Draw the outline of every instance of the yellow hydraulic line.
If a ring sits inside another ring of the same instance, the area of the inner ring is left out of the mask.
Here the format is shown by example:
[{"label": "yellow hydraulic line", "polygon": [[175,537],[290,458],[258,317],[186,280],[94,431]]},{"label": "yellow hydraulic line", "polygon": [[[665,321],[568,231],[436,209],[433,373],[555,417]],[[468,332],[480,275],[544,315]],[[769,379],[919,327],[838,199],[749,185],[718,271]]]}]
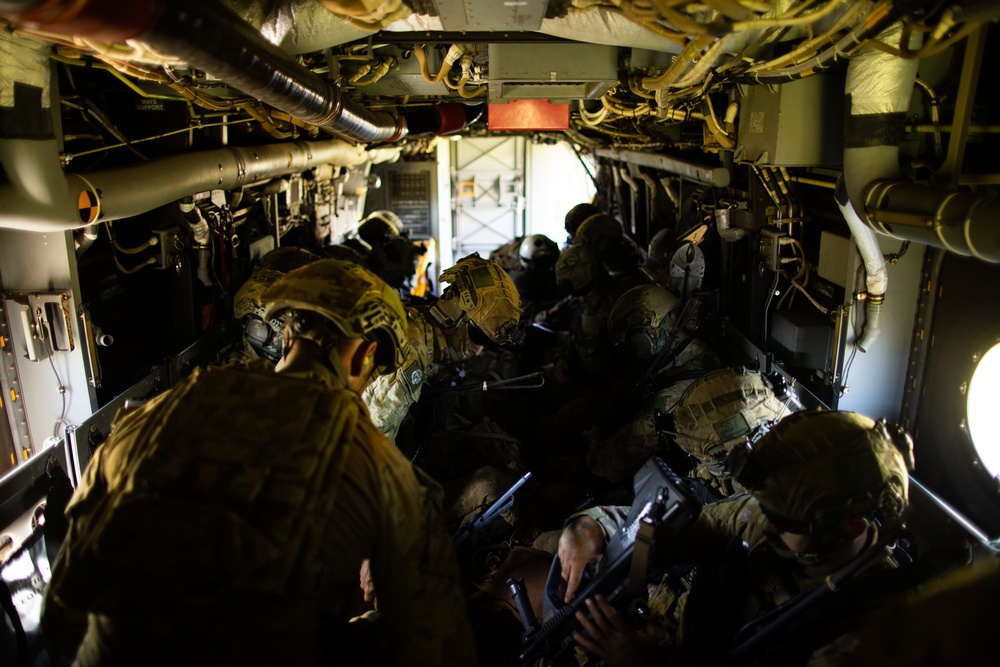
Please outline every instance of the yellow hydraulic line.
[{"label": "yellow hydraulic line", "polygon": [[788,180],[801,183],[832,189],[836,189],[836,183],[827,181],[800,176],[790,176]]},{"label": "yellow hydraulic line", "polygon": [[84,67],[89,65],[94,68],[108,71],[136,93],[145,98],[166,100],[173,101],[187,101],[182,97],[165,95],[150,93],[140,88],[129,78],[112,66],[106,63],[100,62],[88,63],[80,59],[76,59],[58,55],[52,55],[51,58],[59,62],[70,65]]}]

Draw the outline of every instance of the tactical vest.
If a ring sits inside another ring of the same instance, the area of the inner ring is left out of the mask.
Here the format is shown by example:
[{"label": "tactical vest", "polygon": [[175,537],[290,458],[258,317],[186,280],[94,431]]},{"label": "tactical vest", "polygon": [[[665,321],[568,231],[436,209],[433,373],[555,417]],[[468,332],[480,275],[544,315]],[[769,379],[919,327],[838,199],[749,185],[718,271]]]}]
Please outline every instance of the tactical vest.
[{"label": "tactical vest", "polygon": [[121,454],[106,457],[121,464],[105,471],[109,488],[106,496],[78,520],[83,538],[72,549],[75,569],[94,579],[95,598],[86,605],[92,611],[113,612],[126,598],[130,609],[139,597],[199,606],[246,593],[316,599],[323,590],[326,564],[316,555],[335,502],[340,475],[364,408],[355,394],[345,389],[328,389],[315,382],[273,374],[223,368],[198,371],[158,400],[121,420],[121,438],[114,433],[103,446]]}]

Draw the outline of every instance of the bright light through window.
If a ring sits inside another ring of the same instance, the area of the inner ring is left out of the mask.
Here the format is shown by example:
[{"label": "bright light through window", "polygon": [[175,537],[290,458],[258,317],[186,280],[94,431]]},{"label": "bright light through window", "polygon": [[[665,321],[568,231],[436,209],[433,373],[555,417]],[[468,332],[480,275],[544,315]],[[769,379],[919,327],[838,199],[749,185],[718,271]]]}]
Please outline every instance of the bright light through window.
[{"label": "bright light through window", "polygon": [[993,477],[1000,475],[1000,431],[997,427],[996,414],[997,408],[1000,404],[1000,344],[997,344],[986,353],[977,366],[970,384],[967,405],[969,432],[983,466]]}]

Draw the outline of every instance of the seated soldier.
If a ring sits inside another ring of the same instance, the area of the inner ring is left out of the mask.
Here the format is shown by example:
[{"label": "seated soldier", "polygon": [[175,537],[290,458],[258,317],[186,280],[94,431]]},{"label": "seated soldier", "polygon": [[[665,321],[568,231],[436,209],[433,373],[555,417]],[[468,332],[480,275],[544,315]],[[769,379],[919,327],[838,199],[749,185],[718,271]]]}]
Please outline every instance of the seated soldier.
[{"label": "seated soldier", "polygon": [[414,285],[417,259],[427,249],[422,245],[414,244],[409,238],[402,222],[396,214],[390,211],[374,211],[360,222],[356,231],[345,240],[342,244],[362,254],[369,269],[402,294],[407,296]]},{"label": "seated soldier", "polygon": [[656,285],[641,285],[628,290],[616,302],[609,317],[608,327],[612,342],[622,353],[623,364],[628,363],[631,370],[624,372],[613,392],[628,397],[629,411],[624,414],[616,429],[602,433],[591,429],[588,438],[587,464],[594,473],[615,482],[627,479],[652,455],[665,453],[665,445],[654,426],[654,415],[670,412],[686,389],[700,375],[717,364],[715,357],[704,343],[690,335],[681,319],[682,309],[679,300],[664,288]]},{"label": "seated soldier", "polygon": [[[912,465],[912,441],[900,428],[852,412],[801,411],[783,420],[755,444],[737,446],[730,457],[734,477],[750,491],[704,507],[699,518],[680,539],[655,551],[656,563],[697,564],[698,577],[682,616],[680,657],[682,662],[696,658],[716,663],[725,661],[737,629],[782,604],[827,584],[835,590],[861,580],[852,590],[864,592],[870,582],[863,577],[899,567],[881,536],[898,525],[908,502],[908,470]],[[609,532],[620,523],[618,508],[605,512],[595,509],[569,523],[560,541],[559,552],[568,601],[577,593],[584,572],[598,565]],[[595,618],[577,617],[587,634],[573,633],[576,642],[612,664],[656,665],[647,651],[631,651],[647,657],[628,663],[615,660],[630,652],[620,649],[623,644],[649,641],[649,637],[625,629],[618,611],[600,597],[587,603]],[[781,636],[787,643],[766,645],[768,664],[803,665],[815,649],[834,643],[848,648],[852,642],[842,638],[857,617],[846,612],[835,619],[818,618],[815,627],[796,627]],[[837,652],[828,649],[823,652],[828,657]]]},{"label": "seated soldier", "polygon": [[[673,420],[661,418],[657,430],[659,434],[672,436],[679,448],[694,459],[695,465],[691,472],[691,477],[705,481],[721,498],[746,491],[733,477],[727,458],[734,444],[747,439],[753,441],[759,438],[789,413],[788,406],[777,397],[769,383],[759,373],[743,369],[724,368],[712,372],[693,381],[684,392],[670,414]],[[663,423],[673,421],[673,431],[663,427]]]},{"label": "seated soldier", "polygon": [[243,326],[242,341],[227,356],[226,363],[233,364],[249,363],[261,359],[269,360],[272,365],[280,360],[282,352],[281,330],[284,322],[278,319],[264,320],[265,307],[261,300],[262,295],[282,276],[289,271],[317,260],[319,256],[298,247],[288,246],[274,249],[262,256],[259,266],[237,291],[233,302],[234,316]]},{"label": "seated soldier", "polygon": [[556,265],[556,281],[562,291],[578,296],[581,305],[579,316],[572,325],[568,344],[556,360],[554,367],[555,378],[560,382],[575,382],[590,386],[603,386],[616,371],[612,357],[612,346],[607,328],[610,311],[616,301],[630,288],[648,282],[639,269],[639,259],[624,251],[624,233],[619,222],[604,213],[590,217],[581,224],[574,237],[573,245],[561,253]]},{"label": "seated soldier", "polygon": [[518,345],[521,339],[519,295],[511,279],[496,262],[484,260],[474,254],[464,258],[441,274],[440,280],[450,284],[436,301],[428,305],[407,305],[407,358],[395,373],[377,378],[362,394],[376,426],[394,440],[410,408],[419,398],[424,381],[438,373],[444,367],[475,356],[480,335],[499,345]]}]

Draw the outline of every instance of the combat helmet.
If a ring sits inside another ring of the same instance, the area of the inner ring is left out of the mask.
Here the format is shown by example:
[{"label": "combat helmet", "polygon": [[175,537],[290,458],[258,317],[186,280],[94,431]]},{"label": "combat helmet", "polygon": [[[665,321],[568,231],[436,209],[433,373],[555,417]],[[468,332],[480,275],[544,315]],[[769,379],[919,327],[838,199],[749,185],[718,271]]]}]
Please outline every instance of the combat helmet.
[{"label": "combat helmet", "polygon": [[627,344],[635,359],[649,359],[661,352],[669,337],[671,328],[676,322],[680,301],[664,287],[650,284],[633,287],[616,300],[609,314],[608,329],[612,343],[618,345]]},{"label": "combat helmet", "polygon": [[440,281],[450,283],[432,308],[432,313],[446,327],[455,327],[467,321],[473,323],[491,340],[502,345],[515,345],[520,343],[524,335],[520,327],[521,308],[520,297],[514,282],[496,261],[482,259],[476,252],[458,261],[440,275]]},{"label": "combat helmet", "polygon": [[[384,371],[390,371],[400,366],[404,358],[406,315],[400,298],[392,288],[371,272],[355,264],[333,259],[322,259],[283,275],[262,297],[262,302],[266,305],[265,318],[273,318],[290,309],[314,312],[333,323],[343,335],[377,341],[376,364]],[[320,337],[316,340],[326,349],[331,342]],[[287,323],[284,335],[289,336]]]},{"label": "combat helmet", "polygon": [[373,212],[360,221],[357,231],[357,236],[373,247],[382,243],[385,239],[402,235],[404,226],[399,217],[391,211],[380,210]]},{"label": "combat helmet", "polygon": [[521,266],[524,270],[532,272],[545,272],[553,269],[559,255],[559,249],[556,243],[543,234],[532,234],[524,237],[519,246],[518,253]]},{"label": "combat helmet", "polygon": [[381,210],[371,213],[361,221],[355,233],[341,243],[362,254],[365,258],[367,267],[384,281],[394,288],[402,288],[415,274],[417,257],[421,254],[406,234],[403,223],[395,213],[385,210]]},{"label": "combat helmet", "polygon": [[801,534],[819,533],[850,517],[863,516],[870,518],[878,511],[881,520],[890,524],[899,520],[908,503],[908,472],[912,467],[912,440],[900,427],[851,412],[812,410],[795,413],[777,425],[754,445],[733,449],[731,464],[735,478],[757,497],[765,516],[781,530]]},{"label": "combat helmet", "polygon": [[234,317],[243,324],[245,342],[257,353],[275,362],[281,358],[282,351],[281,332],[284,322],[282,318],[267,319],[261,297],[282,275],[289,271],[307,264],[318,259],[316,255],[296,247],[282,247],[270,251],[261,258],[261,266],[239,289],[234,298]]},{"label": "combat helmet", "polygon": [[738,443],[757,439],[785,414],[785,406],[774,394],[770,386],[759,373],[741,369],[723,368],[704,375],[687,388],[672,413],[675,429],[675,440],[681,449],[704,462],[709,472],[719,477],[730,477],[731,472],[727,462],[728,452]]},{"label": "combat helmet", "polygon": [[564,249],[560,254],[556,263],[555,276],[557,284],[563,292],[574,294],[583,294],[591,287],[599,270],[602,270],[596,248],[585,244],[580,244]]},{"label": "combat helmet", "polygon": [[589,217],[596,214],[602,213],[600,208],[590,203],[581,203],[576,205],[565,214],[564,221],[564,228],[571,239],[574,238],[579,226]]},{"label": "combat helmet", "polygon": [[603,213],[599,213],[589,217],[581,223],[574,237],[573,246],[584,244],[593,246],[598,249],[602,256],[607,254],[619,244],[624,234],[621,224],[611,216]]},{"label": "combat helmet", "polygon": [[673,236],[670,230],[666,229],[662,229],[654,234],[648,245],[647,254],[647,264],[651,266],[662,267],[668,267],[670,260],[670,254],[674,244]]}]

